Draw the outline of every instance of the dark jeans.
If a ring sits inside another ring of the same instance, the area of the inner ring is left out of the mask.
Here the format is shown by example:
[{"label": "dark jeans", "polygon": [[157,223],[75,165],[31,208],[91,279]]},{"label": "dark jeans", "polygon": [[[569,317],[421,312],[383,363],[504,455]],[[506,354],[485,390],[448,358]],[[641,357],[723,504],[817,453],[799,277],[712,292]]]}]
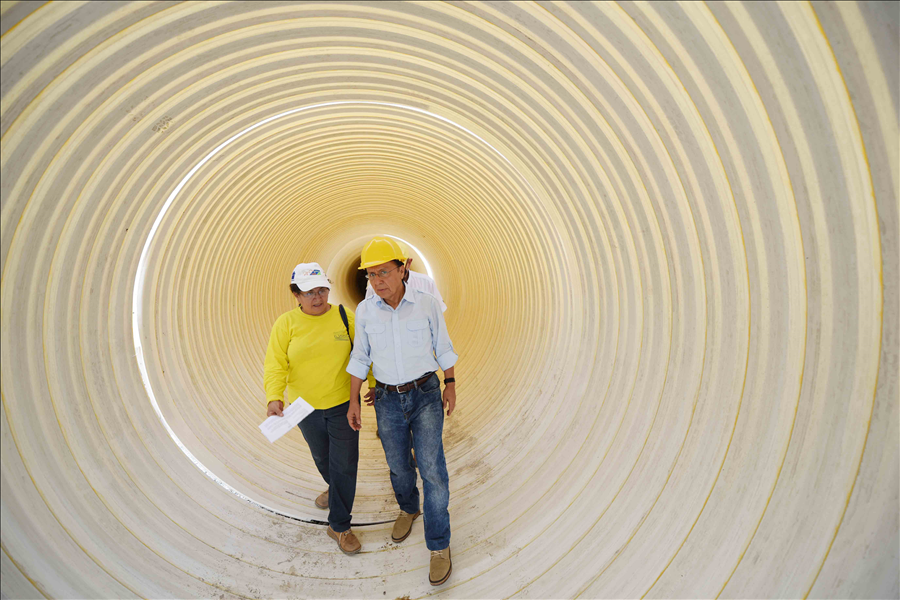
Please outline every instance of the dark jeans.
[{"label": "dark jeans", "polygon": [[312,456],[321,475],[329,487],[329,524],[335,532],[343,532],[350,528],[352,507],[355,498],[359,452],[359,433],[351,428],[347,419],[349,401],[340,405],[327,409],[314,411],[303,420],[298,425],[310,449]]},{"label": "dark jeans", "polygon": [[449,481],[443,448],[442,437],[444,415],[439,380],[435,373],[423,386],[405,393],[391,392],[381,388],[377,388],[375,406],[378,425],[396,499],[403,512],[415,514],[420,506],[416,469],[410,461],[410,442],[414,445],[416,461],[424,483],[424,523],[426,544],[429,550],[441,550],[448,547],[451,535],[448,509],[449,497]]}]

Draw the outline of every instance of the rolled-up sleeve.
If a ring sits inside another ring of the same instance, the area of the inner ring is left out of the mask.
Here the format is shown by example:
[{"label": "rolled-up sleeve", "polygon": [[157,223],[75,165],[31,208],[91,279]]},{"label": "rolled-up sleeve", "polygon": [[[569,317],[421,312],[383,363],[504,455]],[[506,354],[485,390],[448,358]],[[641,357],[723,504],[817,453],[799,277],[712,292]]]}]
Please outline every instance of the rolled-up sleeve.
[{"label": "rolled-up sleeve", "polygon": [[365,332],[365,318],[363,314],[366,304],[364,300],[357,308],[355,316],[355,331],[353,349],[350,356],[346,370],[351,375],[360,379],[366,379],[372,362],[368,337]]},{"label": "rolled-up sleeve", "polygon": [[442,309],[442,302],[431,296],[432,304],[431,314],[429,320],[432,325],[432,335],[433,349],[435,358],[442,370],[445,370],[453,367],[458,359],[458,355],[455,352],[445,322]]}]

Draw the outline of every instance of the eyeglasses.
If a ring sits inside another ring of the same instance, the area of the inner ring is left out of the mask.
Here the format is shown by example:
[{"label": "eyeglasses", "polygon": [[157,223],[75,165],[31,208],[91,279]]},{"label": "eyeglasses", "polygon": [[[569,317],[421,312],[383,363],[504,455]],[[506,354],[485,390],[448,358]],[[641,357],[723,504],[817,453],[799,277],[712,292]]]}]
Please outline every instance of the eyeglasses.
[{"label": "eyeglasses", "polygon": [[404,265],[400,265],[392,269],[387,270],[383,270],[373,273],[366,273],[365,276],[368,280],[372,280],[377,277],[380,279],[385,279],[391,272],[396,270],[402,267]]},{"label": "eyeglasses", "polygon": [[301,291],[300,293],[302,297],[306,298],[310,298],[316,296],[324,296],[328,294],[330,290],[325,287],[321,287],[313,290],[307,291]]}]

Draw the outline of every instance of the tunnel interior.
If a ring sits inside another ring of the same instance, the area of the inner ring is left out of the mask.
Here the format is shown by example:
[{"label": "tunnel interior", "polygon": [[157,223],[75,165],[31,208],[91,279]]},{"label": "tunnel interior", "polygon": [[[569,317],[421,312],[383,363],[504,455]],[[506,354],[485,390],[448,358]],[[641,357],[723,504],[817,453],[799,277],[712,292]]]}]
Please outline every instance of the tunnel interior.
[{"label": "tunnel interior", "polygon": [[354,292],[351,301],[355,301],[357,305],[365,298],[366,294],[368,281],[364,270],[359,269],[361,261],[351,265],[346,278],[348,281],[347,287]]},{"label": "tunnel interior", "polygon": [[[259,597],[898,597],[900,450],[898,419],[898,203],[900,180],[898,5],[887,3],[328,2],[324,3],[2,3],[0,298],[2,384],[2,597]],[[324,533],[323,514],[312,502],[324,487],[299,430],[271,445],[257,429],[266,412],[261,368],[272,323],[296,304],[287,285],[295,264],[318,261],[332,282],[330,302],[355,309],[366,293],[359,251],[375,234],[396,237],[410,253],[412,269],[433,277],[447,306],[446,321],[457,353],[458,409],[443,425],[449,479],[454,576],[440,589],[427,585],[427,552],[420,524],[402,545],[388,541],[397,508],[371,408],[364,407],[354,525],[364,549],[346,557]]]}]

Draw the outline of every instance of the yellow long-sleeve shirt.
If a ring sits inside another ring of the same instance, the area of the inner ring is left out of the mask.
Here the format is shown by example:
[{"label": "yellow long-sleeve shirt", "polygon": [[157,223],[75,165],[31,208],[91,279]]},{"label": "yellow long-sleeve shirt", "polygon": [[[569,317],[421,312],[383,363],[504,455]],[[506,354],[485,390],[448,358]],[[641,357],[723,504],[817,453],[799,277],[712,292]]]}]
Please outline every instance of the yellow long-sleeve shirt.
[{"label": "yellow long-sleeve shirt", "polygon": [[341,319],[338,307],[333,305],[327,312],[319,316],[306,315],[299,307],[281,315],[273,325],[264,364],[264,379],[267,401],[285,400],[284,394],[287,390],[286,406],[300,396],[316,409],[327,409],[349,401],[350,377],[346,370],[351,349],[351,340],[355,334],[353,312],[347,309],[350,337]]}]

